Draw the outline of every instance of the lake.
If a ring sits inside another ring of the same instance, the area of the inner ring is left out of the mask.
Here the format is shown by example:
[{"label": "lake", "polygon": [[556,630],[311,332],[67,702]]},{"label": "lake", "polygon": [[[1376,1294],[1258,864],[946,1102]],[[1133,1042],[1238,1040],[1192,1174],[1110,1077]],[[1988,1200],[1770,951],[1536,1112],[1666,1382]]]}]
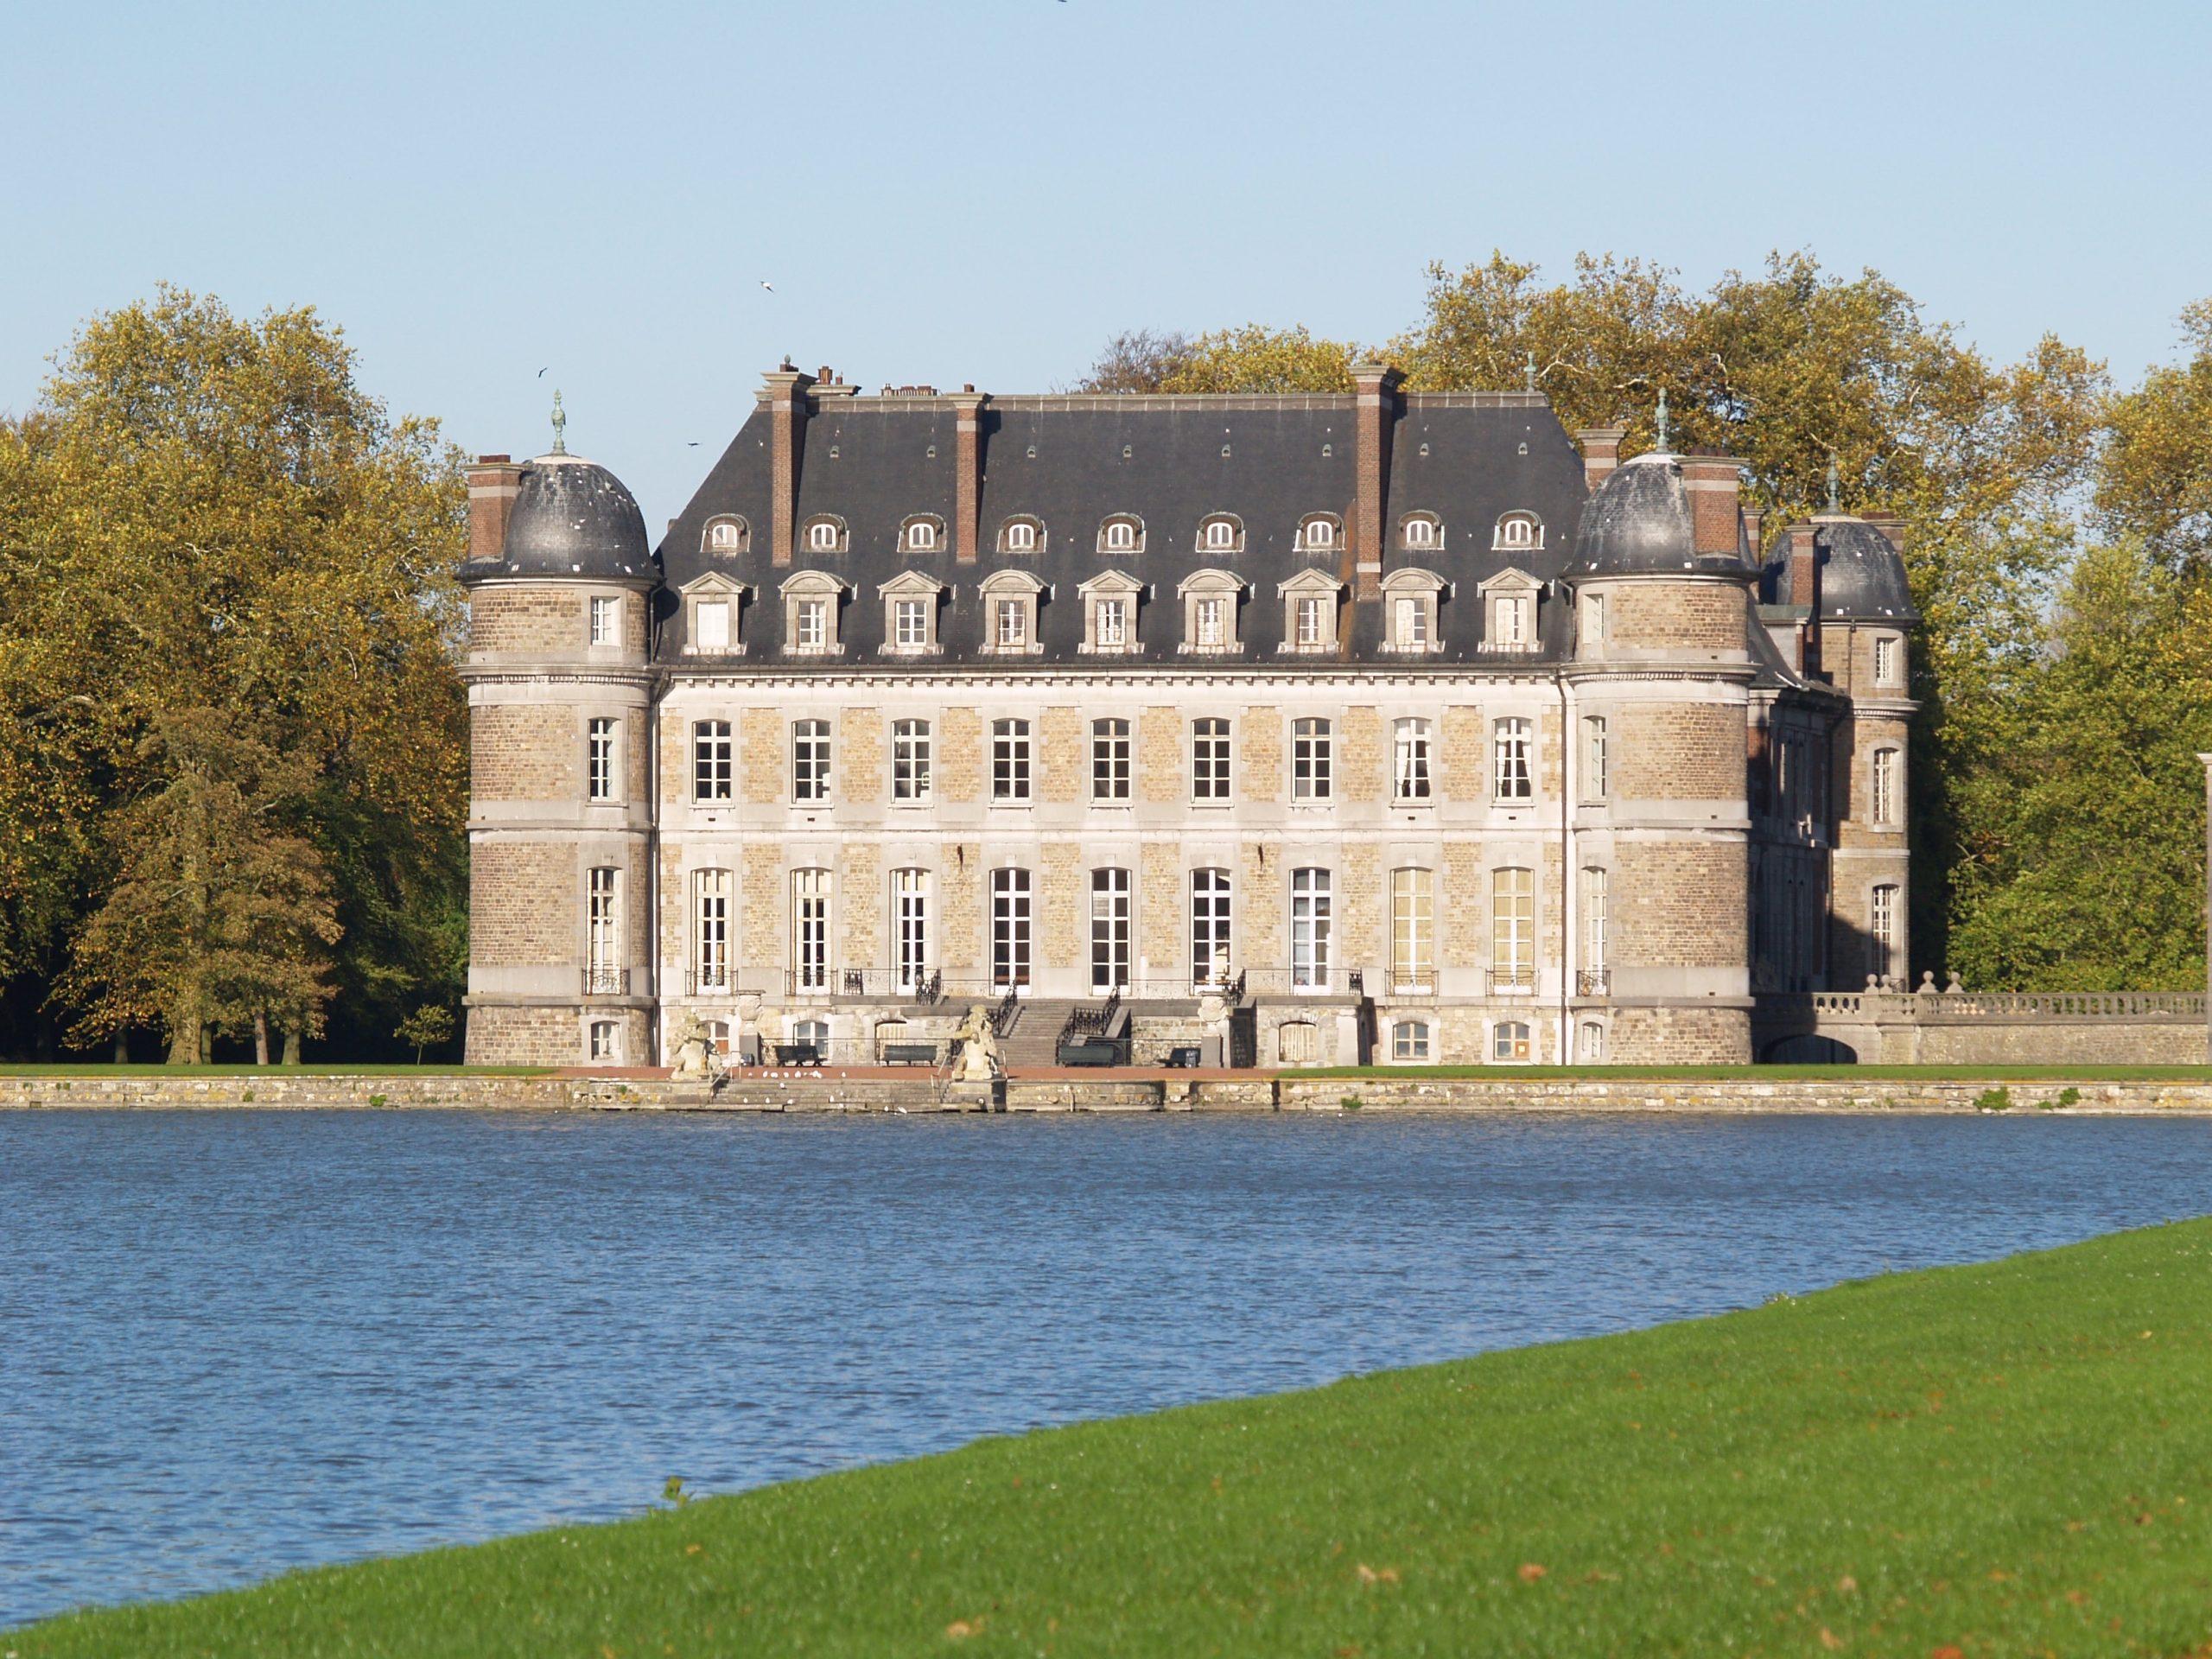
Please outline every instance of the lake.
[{"label": "lake", "polygon": [[1352,1373],[1729,1309],[1883,1270],[1984,1258],[2212,1210],[2212,1121],[2133,1118],[1607,1116],[872,1119],[245,1111],[0,1113],[0,1628],[67,1607],[238,1586],[287,1569],[637,1511],[673,1476],[711,1494],[1071,1420],[1308,1385]]}]

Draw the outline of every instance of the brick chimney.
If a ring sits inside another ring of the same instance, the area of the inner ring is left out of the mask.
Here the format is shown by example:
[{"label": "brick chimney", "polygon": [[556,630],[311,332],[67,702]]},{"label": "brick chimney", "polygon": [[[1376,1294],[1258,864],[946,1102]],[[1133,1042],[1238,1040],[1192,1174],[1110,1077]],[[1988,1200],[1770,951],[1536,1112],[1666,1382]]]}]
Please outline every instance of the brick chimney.
[{"label": "brick chimney", "polygon": [[770,413],[772,563],[778,567],[788,567],[792,560],[796,503],[809,408],[808,395],[815,378],[786,365],[766,375],[760,399]]},{"label": "brick chimney", "polygon": [[1584,429],[1573,435],[1583,457],[1586,490],[1593,492],[1618,467],[1620,447],[1626,435],[1626,427],[1608,426]]},{"label": "brick chimney", "polygon": [[1740,488],[1739,462],[1723,455],[1694,454],[1683,457],[1680,463],[1684,486],[1691,503],[1694,552],[1700,557],[1734,557],[1741,548]]},{"label": "brick chimney", "polygon": [[499,558],[509,519],[518,489],[523,467],[503,453],[480,455],[466,471],[468,509],[468,562],[490,561]]},{"label": "brick chimney", "polygon": [[1356,400],[1355,442],[1357,460],[1356,507],[1351,543],[1355,562],[1355,599],[1367,601],[1379,599],[1384,550],[1387,545],[1387,497],[1391,446],[1398,410],[1398,390],[1403,377],[1394,366],[1369,363],[1352,366]]},{"label": "brick chimney", "polygon": [[1902,518],[1893,515],[1864,515],[1866,523],[1883,535],[1891,543],[1893,549],[1902,555],[1905,538],[1905,524]]},{"label": "brick chimney", "polygon": [[981,414],[987,395],[976,393],[970,385],[948,398],[956,411],[956,460],[954,540],[957,563],[973,564],[979,559],[979,519],[982,465],[981,435]]},{"label": "brick chimney", "polygon": [[1784,534],[1787,549],[1787,588],[1782,598],[1787,605],[1806,608],[1807,619],[1799,625],[1801,643],[1799,667],[1809,677],[1820,673],[1820,576],[1815,525],[1808,522],[1791,525]]}]

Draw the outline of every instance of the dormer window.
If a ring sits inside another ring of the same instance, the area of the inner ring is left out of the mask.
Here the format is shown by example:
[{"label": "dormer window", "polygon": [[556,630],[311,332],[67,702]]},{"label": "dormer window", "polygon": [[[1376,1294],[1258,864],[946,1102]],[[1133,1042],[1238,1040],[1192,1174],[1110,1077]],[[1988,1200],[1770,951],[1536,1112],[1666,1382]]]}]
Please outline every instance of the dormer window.
[{"label": "dormer window", "polygon": [[1447,584],[1432,570],[1406,568],[1392,573],[1382,582],[1385,625],[1384,652],[1415,655],[1433,653],[1442,649],[1438,626],[1439,604]]},{"label": "dormer window", "polygon": [[739,632],[741,609],[748,588],[718,572],[712,572],[685,586],[681,591],[684,620],[684,654],[689,656],[728,657],[745,654]]},{"label": "dormer window", "polygon": [[1098,536],[1098,551],[1111,555],[1130,555],[1142,552],[1144,546],[1144,529],[1141,520],[1131,514],[1116,514],[1109,517],[1102,523]]},{"label": "dormer window", "polygon": [[844,650],[839,618],[842,603],[849,590],[840,579],[820,571],[796,572],[780,589],[785,604],[785,648],[790,652],[808,655],[842,655]]},{"label": "dormer window", "polygon": [[702,531],[702,550],[712,555],[732,556],[742,554],[747,550],[749,540],[749,531],[745,520],[737,515],[715,516],[708,521]]},{"label": "dormer window", "polygon": [[1333,576],[1317,569],[1306,569],[1281,584],[1278,590],[1285,606],[1283,639],[1280,650],[1287,654],[1318,654],[1332,652],[1337,649],[1343,584]]},{"label": "dormer window", "polygon": [[1509,569],[1479,585],[1484,630],[1482,647],[1485,652],[1529,652],[1538,650],[1537,618],[1541,584],[1533,575],[1517,569]]},{"label": "dormer window", "polygon": [[1544,546],[1542,522],[1534,512],[1516,510],[1502,515],[1497,522],[1493,540],[1493,550],[1516,552],[1541,550]]},{"label": "dormer window", "polygon": [[1232,553],[1241,550],[1243,545],[1242,522],[1232,514],[1218,513],[1208,517],[1200,522],[1198,551],[1209,554]]},{"label": "dormer window", "polygon": [[1141,652],[1138,626],[1138,608],[1143,592],[1143,584],[1122,571],[1107,571],[1082,584],[1078,590],[1084,620],[1084,639],[1080,649],[1084,654],[1133,655]]},{"label": "dormer window", "polygon": [[1195,572],[1179,587],[1185,610],[1185,631],[1179,650],[1185,653],[1236,654],[1244,650],[1238,627],[1238,605],[1245,587],[1242,579],[1225,570],[1212,569]]},{"label": "dormer window", "polygon": [[944,546],[945,539],[944,523],[932,514],[911,517],[901,525],[900,545],[905,552],[911,554],[934,553]]},{"label": "dormer window", "polygon": [[836,553],[846,550],[848,544],[846,526],[843,521],[834,515],[817,515],[806,522],[804,544],[810,553]]},{"label": "dormer window", "polygon": [[1423,511],[1407,513],[1400,522],[1400,545],[1405,550],[1430,551],[1440,550],[1444,543],[1444,529],[1440,518],[1433,512]]},{"label": "dormer window", "polygon": [[983,580],[978,589],[982,603],[986,634],[981,650],[988,655],[1034,655],[1041,651],[1038,624],[1038,607],[1046,590],[1044,583],[1027,570],[1000,571]]},{"label": "dormer window", "polygon": [[1311,514],[1301,522],[1298,534],[1298,546],[1308,553],[1327,554],[1335,552],[1342,543],[1341,524],[1334,514]]},{"label": "dormer window", "polygon": [[938,620],[944,590],[944,584],[919,571],[907,570],[879,588],[886,607],[884,652],[888,655],[905,656],[936,655],[940,650]]},{"label": "dormer window", "polygon": [[1041,521],[1031,517],[1020,517],[1007,519],[1001,528],[1000,535],[1000,551],[1010,554],[1033,554],[1042,550],[1045,543],[1045,531]]}]

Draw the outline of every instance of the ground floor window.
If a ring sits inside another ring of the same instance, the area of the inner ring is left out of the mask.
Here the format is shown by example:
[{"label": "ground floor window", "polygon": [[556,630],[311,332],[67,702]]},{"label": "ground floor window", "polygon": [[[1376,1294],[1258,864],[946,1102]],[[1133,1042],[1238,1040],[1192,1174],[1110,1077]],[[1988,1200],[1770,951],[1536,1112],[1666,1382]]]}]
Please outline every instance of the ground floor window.
[{"label": "ground floor window", "polygon": [[1094,994],[1109,994],[1126,989],[1130,982],[1131,938],[1131,874],[1124,868],[1103,868],[1091,871],[1090,916],[1091,987]]},{"label": "ground floor window", "polygon": [[1586,1065],[1602,1063],[1605,1058],[1605,1029],[1603,1022],[1592,1021],[1582,1024],[1577,1058]]},{"label": "ground floor window", "polygon": [[1319,1058],[1319,1036],[1317,1026],[1309,1021],[1300,1020],[1285,1023],[1278,1028],[1278,1050],[1281,1065],[1299,1065],[1314,1064]]},{"label": "ground floor window", "polygon": [[1500,1063],[1526,1062],[1533,1058],[1533,1047],[1530,1026],[1525,1021],[1501,1021],[1493,1027],[1492,1059]]},{"label": "ground floor window", "polygon": [[620,1058],[618,1025],[613,1020],[595,1020],[589,1023],[588,1033],[588,1050],[590,1059],[596,1063],[618,1064]]},{"label": "ground floor window", "polygon": [[732,1033],[729,1021],[723,1020],[709,1020],[703,1023],[707,1040],[715,1052],[726,1061],[733,1057]]},{"label": "ground floor window", "polygon": [[1230,883],[1227,870],[1199,868],[1192,874],[1192,981],[1198,987],[1224,984],[1229,981],[1231,954]]},{"label": "ground floor window", "polygon": [[1431,1027],[1427,1022],[1421,1020],[1400,1020],[1392,1028],[1391,1057],[1396,1062],[1425,1062],[1431,1058],[1432,1052]]},{"label": "ground floor window", "polygon": [[795,1046],[811,1046],[819,1059],[827,1060],[830,1053],[830,1027],[827,1021],[817,1019],[800,1019],[791,1021],[789,1041]]}]

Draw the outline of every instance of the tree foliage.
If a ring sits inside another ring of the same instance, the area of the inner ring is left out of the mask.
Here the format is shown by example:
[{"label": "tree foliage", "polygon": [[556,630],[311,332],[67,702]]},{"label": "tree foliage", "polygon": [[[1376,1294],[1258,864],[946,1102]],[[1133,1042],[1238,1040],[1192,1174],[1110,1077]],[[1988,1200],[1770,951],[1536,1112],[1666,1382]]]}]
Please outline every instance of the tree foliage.
[{"label": "tree foliage", "polygon": [[[17,976],[10,998],[19,1008],[44,979],[59,983],[57,1013],[80,1035],[156,1015],[173,1039],[193,1007],[234,1034],[242,1009],[218,996],[168,999],[126,972],[114,948],[124,918],[162,877],[143,849],[149,835],[176,847],[192,813],[215,810],[206,777],[251,800],[281,777],[286,831],[312,849],[340,932],[320,969],[343,993],[330,1011],[335,1030],[385,1041],[402,1008],[455,994],[454,938],[461,923],[467,727],[455,668],[464,498],[457,466],[429,422],[392,419],[356,383],[351,347],[310,308],[237,318],[217,301],[166,288],[154,300],[93,319],[61,356],[37,406],[0,429],[0,734],[23,733],[0,772],[0,969]],[[268,910],[264,925],[225,942],[226,983],[245,983],[234,953],[265,953],[270,1008],[309,1028],[316,1017],[295,975],[321,932],[308,882]],[[220,711],[245,749],[218,759],[205,738],[208,711]]]}]

